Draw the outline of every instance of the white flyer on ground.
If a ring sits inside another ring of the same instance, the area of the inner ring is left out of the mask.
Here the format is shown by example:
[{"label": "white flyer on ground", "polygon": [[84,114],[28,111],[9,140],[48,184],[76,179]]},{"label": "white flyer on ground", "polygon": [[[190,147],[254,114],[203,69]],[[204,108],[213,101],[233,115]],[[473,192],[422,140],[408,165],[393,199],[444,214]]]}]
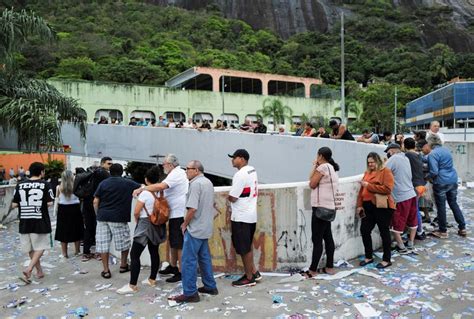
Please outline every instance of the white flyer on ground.
[{"label": "white flyer on ground", "polygon": [[369,303],[355,303],[354,305],[356,308],[364,318],[378,317],[381,313],[380,311],[376,311]]}]

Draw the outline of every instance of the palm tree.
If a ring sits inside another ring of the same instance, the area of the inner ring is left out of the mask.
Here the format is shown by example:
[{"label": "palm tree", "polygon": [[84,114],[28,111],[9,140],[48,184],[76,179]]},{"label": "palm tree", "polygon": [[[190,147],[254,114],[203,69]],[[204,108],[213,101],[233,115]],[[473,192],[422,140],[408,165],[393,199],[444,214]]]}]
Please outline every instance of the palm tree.
[{"label": "palm tree", "polygon": [[[352,100],[352,101],[348,99],[347,103],[346,104],[346,116],[350,113],[355,114],[357,119],[360,117],[361,113],[361,111],[359,107],[356,102]],[[336,114],[341,112],[341,106],[337,107],[334,110],[335,116]]]},{"label": "palm tree", "polygon": [[36,36],[49,42],[55,38],[54,32],[43,19],[32,13],[27,13],[26,11],[16,12],[10,9],[5,9],[0,17],[0,124],[4,131],[15,130],[18,137],[18,148],[25,147],[29,150],[38,150],[41,144],[45,145],[48,149],[61,144],[61,137],[60,130],[63,122],[68,121],[79,127],[83,137],[85,136],[86,122],[86,113],[75,100],[64,96],[51,85],[41,80],[28,78],[16,67],[14,57],[23,44],[27,42],[29,36]]},{"label": "palm tree", "polygon": [[283,124],[285,119],[288,119],[291,124],[292,116],[293,112],[292,112],[291,108],[283,104],[280,100],[276,99],[266,98],[263,103],[263,108],[257,111],[257,115],[261,116],[263,118],[267,118],[271,117],[275,126],[279,124]]}]

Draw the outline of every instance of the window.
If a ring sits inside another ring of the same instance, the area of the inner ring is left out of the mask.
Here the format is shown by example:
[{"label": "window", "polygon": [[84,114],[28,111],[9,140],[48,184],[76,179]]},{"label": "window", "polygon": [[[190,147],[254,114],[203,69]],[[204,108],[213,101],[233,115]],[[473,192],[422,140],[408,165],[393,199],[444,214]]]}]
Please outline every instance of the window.
[{"label": "window", "polygon": [[186,121],[186,117],[184,113],[180,112],[171,112],[167,111],[169,112],[165,112],[163,116],[167,119],[173,118],[174,122],[180,122],[180,121],[184,122]]},{"label": "window", "polygon": [[133,117],[134,117],[138,120],[139,119],[149,121],[152,119],[155,119],[155,115],[153,112],[149,111],[134,111],[130,114],[130,118]]},{"label": "window", "polygon": [[221,117],[223,121],[227,121],[228,124],[238,124],[239,122],[239,118],[237,114],[229,113],[224,113]]},{"label": "window", "polygon": [[213,123],[213,117],[211,113],[194,113],[192,119],[193,117],[193,121],[197,123],[201,123],[205,120],[206,120],[210,123]]},{"label": "window", "polygon": [[94,118],[94,123],[97,123],[99,120],[101,116],[105,116],[109,123],[111,123],[111,119],[115,119],[121,122],[123,121],[123,115],[121,111],[120,110],[112,109],[100,109],[96,111]]},{"label": "window", "polygon": [[297,123],[302,124],[301,116],[293,116],[292,119],[292,123],[296,124]]},{"label": "window", "polygon": [[263,119],[259,116],[255,114],[247,114],[245,117],[245,119],[249,119],[251,122],[255,124],[259,118],[261,120]]}]

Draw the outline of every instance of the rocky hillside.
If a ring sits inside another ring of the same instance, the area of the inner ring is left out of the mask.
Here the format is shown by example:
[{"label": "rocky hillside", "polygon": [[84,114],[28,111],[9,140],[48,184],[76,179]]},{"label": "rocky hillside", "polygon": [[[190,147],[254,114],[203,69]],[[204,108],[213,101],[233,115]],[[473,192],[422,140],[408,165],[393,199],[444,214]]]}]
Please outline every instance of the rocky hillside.
[{"label": "rocky hillside", "polygon": [[[394,14],[399,15],[407,20],[416,21],[423,40],[428,48],[437,43],[443,43],[448,45],[458,52],[474,52],[474,0],[335,0],[283,0],[279,1],[265,0],[156,0],[151,0],[147,2],[163,5],[173,5],[192,10],[207,9],[213,6],[220,10],[226,17],[244,20],[253,27],[259,29],[270,29],[286,39],[295,34],[306,31],[316,31],[325,32],[333,28],[339,23],[341,13],[344,12],[348,19],[360,19],[365,17],[382,16],[389,17]],[[379,10],[372,9],[377,6]]]}]

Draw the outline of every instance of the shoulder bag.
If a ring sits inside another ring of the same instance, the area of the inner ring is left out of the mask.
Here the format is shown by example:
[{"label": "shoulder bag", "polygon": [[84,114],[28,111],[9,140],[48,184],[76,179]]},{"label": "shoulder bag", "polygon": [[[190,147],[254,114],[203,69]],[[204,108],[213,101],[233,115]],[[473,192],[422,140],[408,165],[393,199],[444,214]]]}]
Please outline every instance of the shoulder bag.
[{"label": "shoulder bag", "polygon": [[[375,206],[378,208],[389,208],[389,195],[384,194],[374,193],[375,197]],[[385,171],[384,171],[382,177],[382,186],[383,184],[384,178]],[[386,168],[383,169],[385,170]]]},{"label": "shoulder bag", "polygon": [[[336,208],[332,209],[321,207],[316,207],[315,213],[316,217],[322,220],[331,222],[335,220],[336,214]],[[335,196],[334,192],[333,183],[331,172],[330,168],[328,169],[329,173],[331,182],[331,186],[333,195],[334,202],[335,208],[336,206]],[[318,186],[318,204],[319,202],[319,184]]]}]

